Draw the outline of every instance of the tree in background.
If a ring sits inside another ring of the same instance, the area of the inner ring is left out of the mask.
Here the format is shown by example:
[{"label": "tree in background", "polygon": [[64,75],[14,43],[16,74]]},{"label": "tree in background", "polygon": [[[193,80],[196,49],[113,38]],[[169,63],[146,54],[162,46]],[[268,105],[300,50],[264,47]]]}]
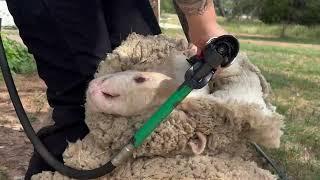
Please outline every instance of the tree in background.
[{"label": "tree in background", "polygon": [[281,23],[283,22],[292,24],[311,25],[320,24],[320,0],[264,0],[259,17],[263,22],[268,23]]},{"label": "tree in background", "polygon": [[224,2],[227,4],[229,4],[229,8],[231,8],[230,12],[231,12],[228,17],[230,19],[238,18],[244,15],[248,16],[250,18],[256,18],[261,10],[262,4],[264,0],[257,1],[255,0],[228,0]]},{"label": "tree in background", "polygon": [[308,25],[320,24],[320,1],[318,0],[304,0],[305,2],[305,8],[304,8],[301,10],[299,16],[298,14],[299,19],[299,23],[301,24]]},{"label": "tree in background", "polygon": [[221,0],[213,0],[214,2],[214,4],[219,13],[219,15],[221,15],[223,17],[227,16],[226,15],[223,3],[222,4]]},{"label": "tree in background", "polygon": [[[237,18],[245,15],[249,17],[259,19],[265,23],[272,24],[272,23],[293,24],[298,24],[310,26],[311,25],[320,24],[320,0],[258,0],[213,0],[215,4],[217,11],[219,15],[224,16],[228,18]],[[170,13],[175,13],[174,6],[173,8],[172,0],[160,0],[161,6],[161,12]]]},{"label": "tree in background", "polygon": [[313,25],[320,24],[320,0],[263,0],[263,2],[259,14],[259,19],[265,23],[270,24],[275,23],[283,25],[281,36],[285,36],[285,32],[288,24],[297,24],[310,26]]},{"label": "tree in background", "polygon": [[277,24],[281,23],[283,26],[282,31],[280,36],[285,38],[285,31],[287,26],[294,18],[295,14],[292,14],[294,10],[291,6],[290,8],[290,1],[292,0],[265,0],[262,4],[261,11],[259,14],[259,19],[264,22],[268,24],[270,24],[277,23]]}]

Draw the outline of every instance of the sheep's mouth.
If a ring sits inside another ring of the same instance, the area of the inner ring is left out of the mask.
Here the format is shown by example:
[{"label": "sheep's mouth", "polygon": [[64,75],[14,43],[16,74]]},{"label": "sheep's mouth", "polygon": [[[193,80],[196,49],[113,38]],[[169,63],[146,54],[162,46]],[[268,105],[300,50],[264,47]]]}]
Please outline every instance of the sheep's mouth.
[{"label": "sheep's mouth", "polygon": [[102,94],[104,97],[108,99],[113,98],[119,97],[121,95],[118,94],[106,92],[102,92]]}]

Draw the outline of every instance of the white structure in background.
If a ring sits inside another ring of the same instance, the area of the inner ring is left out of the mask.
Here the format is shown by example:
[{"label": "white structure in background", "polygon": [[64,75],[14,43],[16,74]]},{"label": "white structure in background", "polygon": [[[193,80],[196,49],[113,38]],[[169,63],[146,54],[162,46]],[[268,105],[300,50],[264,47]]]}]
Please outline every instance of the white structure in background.
[{"label": "white structure in background", "polygon": [[2,18],[2,26],[15,26],[15,24],[13,18],[9,12],[7,6],[6,1],[2,0],[0,0],[0,18]]}]

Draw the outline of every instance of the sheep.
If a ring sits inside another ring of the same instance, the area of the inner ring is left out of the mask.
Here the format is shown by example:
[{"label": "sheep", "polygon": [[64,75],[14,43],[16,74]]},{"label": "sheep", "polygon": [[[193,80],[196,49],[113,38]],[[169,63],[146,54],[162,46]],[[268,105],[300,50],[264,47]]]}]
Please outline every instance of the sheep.
[{"label": "sheep", "polygon": [[[232,179],[277,179],[270,172],[259,168],[257,164],[252,161],[254,153],[248,145],[250,141],[254,141],[269,148],[279,148],[283,124],[283,117],[277,113],[269,101],[270,87],[260,72],[258,68],[250,63],[245,56],[239,55],[236,59],[235,63],[218,75],[202,90],[187,97],[182,103],[178,105],[165,122],[161,124],[143,144],[140,148],[136,149],[133,157],[125,164],[117,168],[113,173],[102,178],[113,179]],[[86,122],[90,130],[89,134],[81,141],[70,143],[63,155],[65,164],[80,169],[90,169],[98,167],[108,161],[132,136],[134,132],[165,100],[179,85],[183,79],[183,69],[188,68],[183,52],[187,50],[187,46],[185,42],[168,38],[162,35],[156,36],[142,36],[133,33],[100,64],[94,79],[89,85],[87,92],[86,115]],[[56,173],[44,172],[32,177],[32,179],[68,179]]]},{"label": "sheep", "polygon": [[[235,180],[233,179],[241,180],[256,179],[263,180],[270,179],[277,180],[276,176],[272,175],[266,170],[257,167],[255,162],[244,161],[242,158],[226,159],[222,157],[202,156],[187,157],[181,156],[177,156],[172,158],[159,157],[155,157],[151,159],[141,158],[136,160],[130,164],[130,162],[116,170],[118,171],[110,177],[99,178],[102,180],[125,179],[162,179],[166,180],[173,179],[200,179],[205,180],[212,179]],[[59,180],[69,180],[70,178],[64,176],[57,172],[44,172],[41,174],[36,175],[31,179],[46,180],[50,179]]]}]

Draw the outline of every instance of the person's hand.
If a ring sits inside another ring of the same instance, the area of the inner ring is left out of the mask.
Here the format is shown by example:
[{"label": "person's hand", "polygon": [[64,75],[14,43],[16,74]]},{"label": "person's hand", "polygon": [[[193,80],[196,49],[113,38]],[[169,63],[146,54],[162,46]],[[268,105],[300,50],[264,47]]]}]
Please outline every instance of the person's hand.
[{"label": "person's hand", "polygon": [[200,27],[198,26],[192,26],[198,28],[192,28],[190,27],[189,33],[190,41],[191,41],[188,48],[188,54],[193,54],[193,55],[197,54],[199,55],[204,48],[206,44],[211,38],[218,37],[223,35],[228,34],[224,29],[220,27],[217,23],[213,22],[214,23],[209,23],[200,25]]},{"label": "person's hand", "polygon": [[192,0],[176,0],[178,5],[184,14],[187,21],[187,25],[189,29],[188,34],[191,42],[196,46],[201,49],[203,49],[206,43],[209,39],[223,35],[228,33],[224,29],[219,26],[217,22],[217,18],[212,0],[200,0],[196,1]]},{"label": "person's hand", "polygon": [[218,27],[220,28],[212,31],[214,32],[204,33],[200,33],[200,30],[193,30],[189,31],[190,38],[191,42],[189,45],[188,50],[188,54],[193,54],[193,55],[197,54],[199,55],[204,48],[206,44],[208,41],[209,40],[214,37],[218,37],[222,35],[226,34],[224,30],[218,30],[222,28]]},{"label": "person's hand", "polygon": [[[211,38],[218,37],[228,33],[224,29],[219,26],[217,22],[217,17],[215,12],[214,5],[212,0],[200,0],[196,1],[192,0],[175,0],[180,8],[184,14],[188,24],[189,30],[188,34],[191,42],[193,45],[189,46],[189,50],[187,50],[190,58],[193,55],[197,54],[199,55],[206,45],[206,44]],[[219,67],[217,74],[222,70]]]},{"label": "person's hand", "polygon": [[[207,29],[209,29],[208,33],[204,33],[204,34],[199,33],[199,30],[191,31],[190,32],[190,39],[193,43],[189,43],[188,49],[183,53],[189,58],[195,55],[200,55],[206,44],[208,40],[212,38],[213,37],[217,37],[226,34],[226,32],[218,25],[215,26],[217,27],[212,26]],[[220,67],[219,66],[215,73],[215,75],[218,75],[222,72],[222,68]],[[193,44],[194,42],[196,44]],[[212,28],[213,27],[215,28]]]},{"label": "person's hand", "polygon": [[198,24],[191,26],[190,25],[189,34],[190,40],[197,48],[202,49],[205,47],[207,41],[212,38],[214,37],[218,37],[222,35],[226,34],[228,33],[217,24],[218,23],[213,22],[211,23]]},{"label": "person's hand", "polygon": [[190,38],[191,43],[195,46],[194,49],[197,49],[197,54],[199,54],[204,48],[206,44],[211,38],[218,37],[223,35],[228,34],[216,21],[209,18],[207,18],[196,16],[188,17],[189,31],[188,33]]},{"label": "person's hand", "polygon": [[[218,37],[222,35],[228,34],[227,32],[214,21],[215,22],[207,23],[201,23],[197,22],[198,26],[190,26],[189,34],[191,43],[190,43],[189,47],[189,51],[193,53],[193,55],[200,55],[205,46],[208,41],[209,40],[214,37]],[[222,72],[222,68],[220,67],[216,70],[215,74],[218,75]],[[193,27],[195,28],[190,28]]]}]

